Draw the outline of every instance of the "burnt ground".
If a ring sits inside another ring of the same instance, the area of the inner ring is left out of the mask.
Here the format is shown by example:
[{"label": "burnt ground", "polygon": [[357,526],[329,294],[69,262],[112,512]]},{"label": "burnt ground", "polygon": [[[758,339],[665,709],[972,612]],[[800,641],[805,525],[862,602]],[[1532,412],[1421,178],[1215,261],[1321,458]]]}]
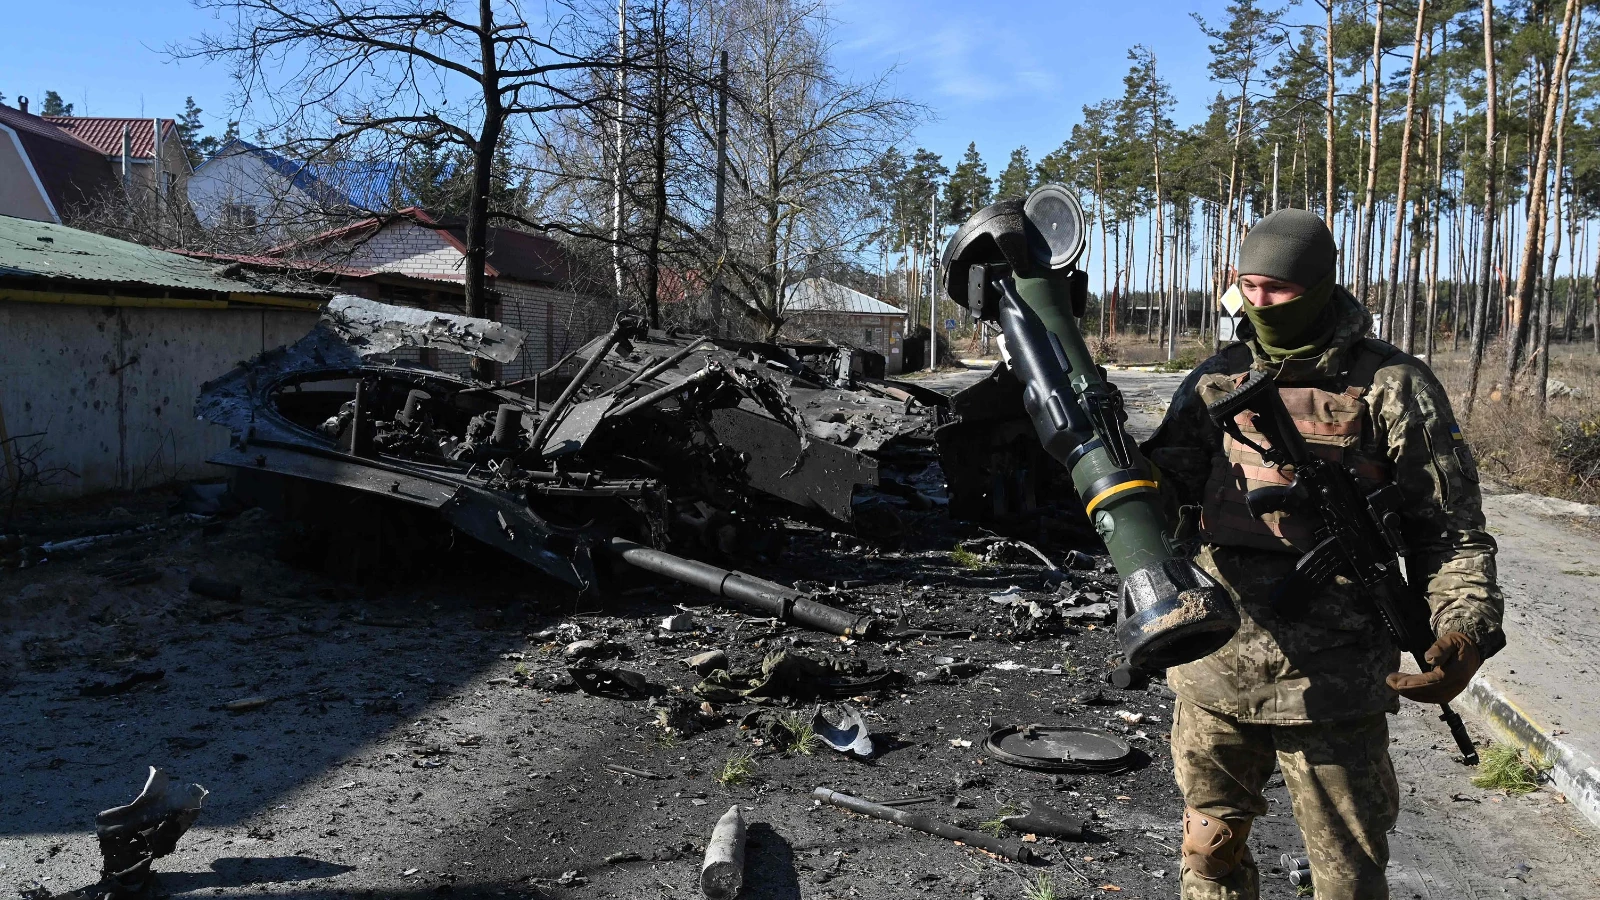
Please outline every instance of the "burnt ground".
[{"label": "burnt ground", "polygon": [[[357,585],[279,558],[305,559],[293,527],[253,512],[209,524],[167,515],[168,497],[148,495],[51,511],[33,526],[65,537],[144,521],[165,529],[33,568],[0,572],[0,875],[9,892],[62,893],[94,883],[99,866],[92,816],[134,797],[150,764],[211,790],[201,821],[156,868],[170,895],[337,897],[351,896],[698,897],[698,861],[713,822],[735,802],[753,824],[744,898],[1024,898],[1025,884],[1044,874],[1060,896],[1176,897],[1179,800],[1165,740],[1172,703],[1161,687],[1118,692],[1102,680],[1116,653],[1109,628],[1068,625],[1051,634],[1021,634],[991,594],[1014,585],[1033,599],[1049,599],[1040,565],[957,566],[948,549],[976,531],[928,516],[892,551],[794,524],[785,557],[757,574],[835,593],[831,600],[912,626],[972,635],[856,643],[748,617],[689,589],[646,581],[604,601],[582,599],[508,560],[473,552]],[[1591,869],[1600,840],[1554,793],[1511,799],[1472,787],[1432,717],[1411,705],[1392,722],[1404,801],[1391,880],[1397,897],[1600,898]],[[604,638],[625,648],[616,664],[643,674],[668,697],[686,697],[699,678],[680,661],[703,650],[724,649],[737,665],[779,649],[899,673],[899,682],[854,697],[878,738],[879,758],[863,764],[825,749],[784,755],[735,723],[756,704],[717,704],[718,726],[682,737],[664,734],[649,703],[554,689],[544,679],[565,669],[561,648],[579,638]],[[975,828],[1010,804],[1040,799],[1089,822],[1096,841],[1030,843],[1045,861],[1030,867],[810,801],[818,785],[875,800],[935,796],[914,810]],[[1115,731],[1148,760],[1128,774],[1055,776],[1001,765],[979,749],[989,721],[1066,723]],[[1274,811],[1251,834],[1269,898],[1295,896],[1273,862],[1301,846],[1280,780],[1274,778]],[[195,574],[242,583],[239,603],[203,598],[185,589]],[[971,660],[986,666],[974,676],[933,682],[939,656]],[[729,757],[750,752],[756,765],[746,784],[718,782]],[[1093,570],[1071,571],[1069,593],[1102,591],[1108,583]],[[686,608],[697,630],[663,635],[659,619]],[[606,762],[659,774],[660,780],[611,773]],[[270,701],[242,713],[220,707],[249,696]],[[119,692],[112,687],[136,672],[152,678]]]}]

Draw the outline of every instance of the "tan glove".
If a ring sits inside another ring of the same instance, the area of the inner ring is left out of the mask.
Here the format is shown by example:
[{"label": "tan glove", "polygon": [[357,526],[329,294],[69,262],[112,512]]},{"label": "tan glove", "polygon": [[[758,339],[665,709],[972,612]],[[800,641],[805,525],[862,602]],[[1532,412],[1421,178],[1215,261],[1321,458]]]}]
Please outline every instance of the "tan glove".
[{"label": "tan glove", "polygon": [[1463,633],[1450,632],[1436,640],[1425,654],[1424,659],[1435,668],[1425,673],[1411,674],[1396,672],[1387,676],[1386,682],[1390,688],[1408,699],[1421,703],[1436,704],[1447,703],[1462,692],[1481,665],[1482,659],[1474,642]]}]

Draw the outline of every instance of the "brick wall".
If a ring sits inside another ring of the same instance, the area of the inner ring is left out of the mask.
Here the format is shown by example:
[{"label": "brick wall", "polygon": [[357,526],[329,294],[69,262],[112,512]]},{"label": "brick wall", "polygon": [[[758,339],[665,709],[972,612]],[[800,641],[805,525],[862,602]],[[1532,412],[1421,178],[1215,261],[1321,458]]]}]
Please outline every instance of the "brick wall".
[{"label": "brick wall", "polygon": [[413,222],[403,220],[392,223],[354,248],[348,264],[352,266],[419,277],[459,281],[464,279],[464,255],[435,230],[423,227]]}]

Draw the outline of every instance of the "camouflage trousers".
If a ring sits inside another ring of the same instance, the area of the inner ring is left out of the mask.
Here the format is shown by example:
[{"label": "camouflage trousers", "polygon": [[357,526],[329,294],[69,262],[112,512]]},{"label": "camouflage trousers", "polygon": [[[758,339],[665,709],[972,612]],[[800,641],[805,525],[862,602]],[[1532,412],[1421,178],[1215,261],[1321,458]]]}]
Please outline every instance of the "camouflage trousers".
[{"label": "camouflage trousers", "polygon": [[[1309,851],[1315,895],[1319,900],[1384,900],[1389,897],[1385,873],[1389,855],[1387,836],[1398,815],[1399,792],[1388,748],[1387,722],[1383,714],[1326,723],[1287,725],[1246,724],[1179,699],[1175,705],[1171,745],[1178,784],[1188,807],[1221,820],[1244,824],[1268,811],[1262,790],[1277,763],[1290,794],[1293,812]],[[1205,880],[1183,866],[1181,878],[1183,900],[1255,900],[1259,895],[1259,872],[1247,848],[1240,866],[1218,881]]]}]

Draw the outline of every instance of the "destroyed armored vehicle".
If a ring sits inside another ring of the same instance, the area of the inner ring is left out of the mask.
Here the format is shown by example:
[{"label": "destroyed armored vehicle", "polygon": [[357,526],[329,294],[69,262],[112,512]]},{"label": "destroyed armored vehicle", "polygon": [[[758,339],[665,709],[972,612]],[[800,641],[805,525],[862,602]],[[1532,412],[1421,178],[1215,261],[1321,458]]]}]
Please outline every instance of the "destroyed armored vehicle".
[{"label": "destroyed armored vehicle", "polygon": [[241,489],[290,480],[301,490],[302,507],[322,502],[303,493],[307,485],[331,485],[436,512],[444,523],[576,587],[595,586],[597,550],[609,542],[729,560],[759,558],[773,551],[776,517],[806,520],[826,528],[893,534],[903,509],[926,509],[939,502],[933,432],[947,420],[945,397],[934,391],[860,375],[857,350],[805,347],[803,359],[782,346],[649,330],[628,317],[547,371],[516,382],[492,385],[392,358],[413,349],[447,350],[505,363],[515,358],[523,336],[499,323],[340,296],[331,302],[322,321],[296,345],[269,351],[204,386],[195,411],[201,419],[232,429],[232,445],[211,461],[239,469]]}]

